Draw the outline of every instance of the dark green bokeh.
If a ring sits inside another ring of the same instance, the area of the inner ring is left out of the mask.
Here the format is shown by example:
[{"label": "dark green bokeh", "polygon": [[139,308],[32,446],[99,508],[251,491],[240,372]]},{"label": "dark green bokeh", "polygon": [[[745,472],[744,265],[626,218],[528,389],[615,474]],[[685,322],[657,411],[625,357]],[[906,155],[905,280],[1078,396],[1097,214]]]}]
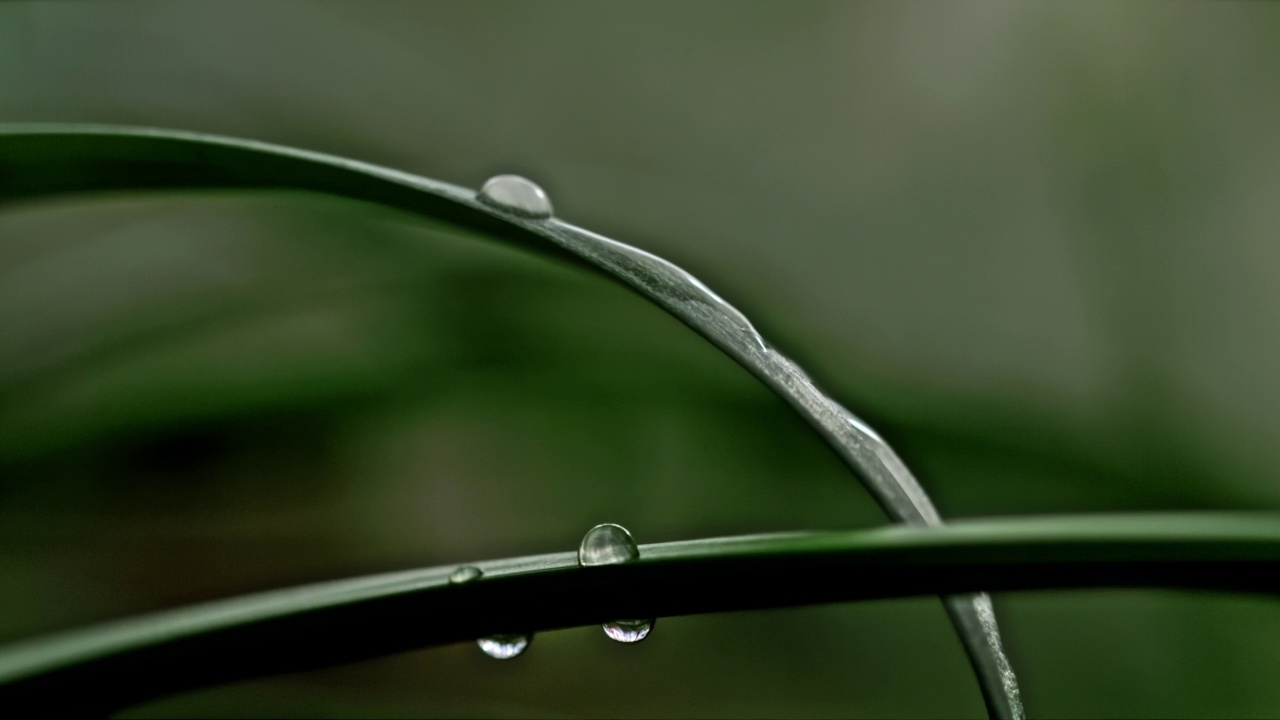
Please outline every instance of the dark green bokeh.
[{"label": "dark green bokeh", "polygon": [[[1276,269],[1280,7],[1234,3],[496,4],[219,3],[7,4],[0,8],[0,121],[118,122],[215,131],[337,152],[476,187],[492,172],[521,171],[548,187],[561,217],[676,259],[743,308],[774,339],[896,444],[950,515],[1277,506]],[[0,229],[0,639],[197,600],[362,572],[572,548],[591,524],[619,521],[645,542],[725,533],[878,524],[883,518],[832,455],[765,389],[674,320],[622,289],[575,269],[357,205],[293,194],[88,197],[5,208]],[[207,691],[138,710],[156,715],[977,716],[982,706],[936,599],[668,620],[640,647],[614,647],[594,628],[543,636],[520,661],[500,665],[463,646]],[[998,597],[1011,650],[1035,716],[1273,716],[1280,712],[1280,607],[1254,599],[1111,591]]]}]

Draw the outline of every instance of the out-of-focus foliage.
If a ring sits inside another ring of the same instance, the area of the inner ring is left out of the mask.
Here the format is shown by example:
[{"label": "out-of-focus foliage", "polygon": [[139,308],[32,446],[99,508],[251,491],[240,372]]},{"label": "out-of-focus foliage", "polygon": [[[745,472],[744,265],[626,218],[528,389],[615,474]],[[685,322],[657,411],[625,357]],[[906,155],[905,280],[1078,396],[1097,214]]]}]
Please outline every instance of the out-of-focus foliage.
[{"label": "out-of-focus foliage", "polygon": [[[0,6],[0,121],[118,122],[221,132],[337,152],[476,187],[493,172],[520,171],[547,186],[560,216],[676,259],[731,299],[900,447],[949,515],[1190,508],[1274,508],[1280,501],[1277,292],[1280,171],[1280,6],[1224,3],[701,3],[695,4],[219,3],[13,3]],[[606,520],[628,525],[642,542],[759,530],[873,525],[882,519],[830,453],[761,386],[661,311],[597,277],[358,205],[285,194],[74,198],[6,207],[0,228],[0,639],[191,601],[366,571],[571,548],[586,527]],[[207,691],[139,709],[139,714],[448,715],[974,716],[982,707],[936,600],[923,600],[668,620],[640,647],[612,647],[594,628],[545,635],[520,662],[499,665],[464,646]],[[1280,708],[1280,608],[1254,599],[1112,591],[998,597],[1030,710],[1038,716],[1274,716]]]}]

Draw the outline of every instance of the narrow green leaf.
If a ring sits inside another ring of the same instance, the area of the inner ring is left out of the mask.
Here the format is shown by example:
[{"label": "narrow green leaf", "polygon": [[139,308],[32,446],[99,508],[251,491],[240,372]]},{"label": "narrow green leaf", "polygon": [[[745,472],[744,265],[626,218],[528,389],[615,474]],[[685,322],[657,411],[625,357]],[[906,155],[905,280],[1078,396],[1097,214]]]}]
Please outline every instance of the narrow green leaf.
[{"label": "narrow green leaf", "polygon": [[1280,517],[1201,514],[1197,515],[1105,516],[962,522],[935,529],[897,527],[861,531],[789,533],[641,545],[639,561],[618,565],[579,568],[575,552],[473,563],[484,575],[463,584],[449,584],[454,566],[399,572],[298,587],[203,604],[37,639],[0,650],[0,699],[7,708],[38,707],[42,714],[106,712],[181,690],[276,673],[306,670],[417,648],[459,642],[493,634],[535,632],[604,622],[620,617],[663,617],[913,595],[1055,588],[1152,587],[1275,593],[1280,590]]},{"label": "narrow green leaf", "polygon": [[[70,125],[36,125],[0,127],[0,200],[92,191],[223,188],[307,190],[371,202],[456,225],[482,234],[582,263],[638,291],[704,336],[777,393],[827,441],[891,518],[902,523],[937,526],[942,521],[926,492],[892,448],[864,422],[820,390],[796,363],[767,343],[746,317],[689,273],[660,257],[555,219],[536,186],[532,188],[538,208],[509,210],[487,204],[472,190],[353,160],[247,140],[163,130]],[[1020,718],[1023,714],[1016,679],[1005,655],[988,596],[977,593],[943,599],[977,675],[989,713],[996,718]],[[523,196],[529,185],[510,197]]]}]

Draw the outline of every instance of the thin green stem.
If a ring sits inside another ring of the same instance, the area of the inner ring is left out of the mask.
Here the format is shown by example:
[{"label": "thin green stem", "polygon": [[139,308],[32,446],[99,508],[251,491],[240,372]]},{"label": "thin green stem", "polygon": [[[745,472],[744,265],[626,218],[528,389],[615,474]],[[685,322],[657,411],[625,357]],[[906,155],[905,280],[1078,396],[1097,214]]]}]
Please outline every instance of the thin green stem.
[{"label": "thin green stem", "polygon": [[[943,521],[926,492],[894,450],[869,426],[822,391],[797,364],[766,342],[743,314],[685,270],[657,256],[550,217],[526,217],[484,204],[472,190],[349,159],[247,140],[165,130],[72,125],[37,125],[0,127],[0,200],[90,191],[217,188],[306,190],[375,203],[437,220],[578,262],[634,289],[692,328],[743,366],[788,403],[830,445],[894,522],[937,526]],[[975,670],[990,715],[1000,720],[1023,718],[1016,679],[1004,652],[989,598],[979,593],[945,598],[945,604]]]},{"label": "thin green stem", "polygon": [[493,634],[535,632],[604,622],[619,617],[662,617],[918,595],[1057,588],[1149,587],[1273,593],[1280,592],[1280,516],[1200,515],[1097,516],[961,522],[941,528],[895,527],[860,531],[787,533],[642,545],[638,562],[583,569],[571,553],[473,563],[484,576],[462,584],[449,584],[454,566],[400,572],[292,588],[192,606],[25,642],[0,650],[0,701],[8,708],[38,707],[43,714],[107,712],[166,694],[240,679],[317,668],[418,648],[459,642]]}]

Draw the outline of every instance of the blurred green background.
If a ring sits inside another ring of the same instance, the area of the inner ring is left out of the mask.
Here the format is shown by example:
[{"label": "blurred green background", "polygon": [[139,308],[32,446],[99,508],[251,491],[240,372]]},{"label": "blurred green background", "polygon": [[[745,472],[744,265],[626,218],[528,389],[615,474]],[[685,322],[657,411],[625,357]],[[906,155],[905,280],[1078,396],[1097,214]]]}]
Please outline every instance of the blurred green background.
[{"label": "blurred green background", "polygon": [[[0,121],[109,122],[219,132],[338,153],[473,187],[497,172],[520,172],[543,184],[562,218],[669,257],[707,281],[896,445],[949,516],[1186,509],[1273,509],[1280,505],[1280,243],[1280,6],[1261,3],[1092,2],[624,3],[219,2],[13,3],[0,4]],[[643,543],[742,532],[879,525],[884,518],[822,443],[757,382],[673,319],[619,286],[537,256],[360,204],[293,193],[86,196],[5,206],[0,214],[0,640],[265,588],[377,571],[571,549],[591,524],[621,522]],[[543,635],[519,661],[491,662],[470,645],[436,649],[311,674],[264,679],[158,701],[130,716],[979,717],[983,705],[938,601],[927,599],[668,619],[639,647],[614,646],[595,627]],[[1263,599],[1147,591],[1001,595],[996,601],[1033,716],[1280,716],[1280,607]]]}]

